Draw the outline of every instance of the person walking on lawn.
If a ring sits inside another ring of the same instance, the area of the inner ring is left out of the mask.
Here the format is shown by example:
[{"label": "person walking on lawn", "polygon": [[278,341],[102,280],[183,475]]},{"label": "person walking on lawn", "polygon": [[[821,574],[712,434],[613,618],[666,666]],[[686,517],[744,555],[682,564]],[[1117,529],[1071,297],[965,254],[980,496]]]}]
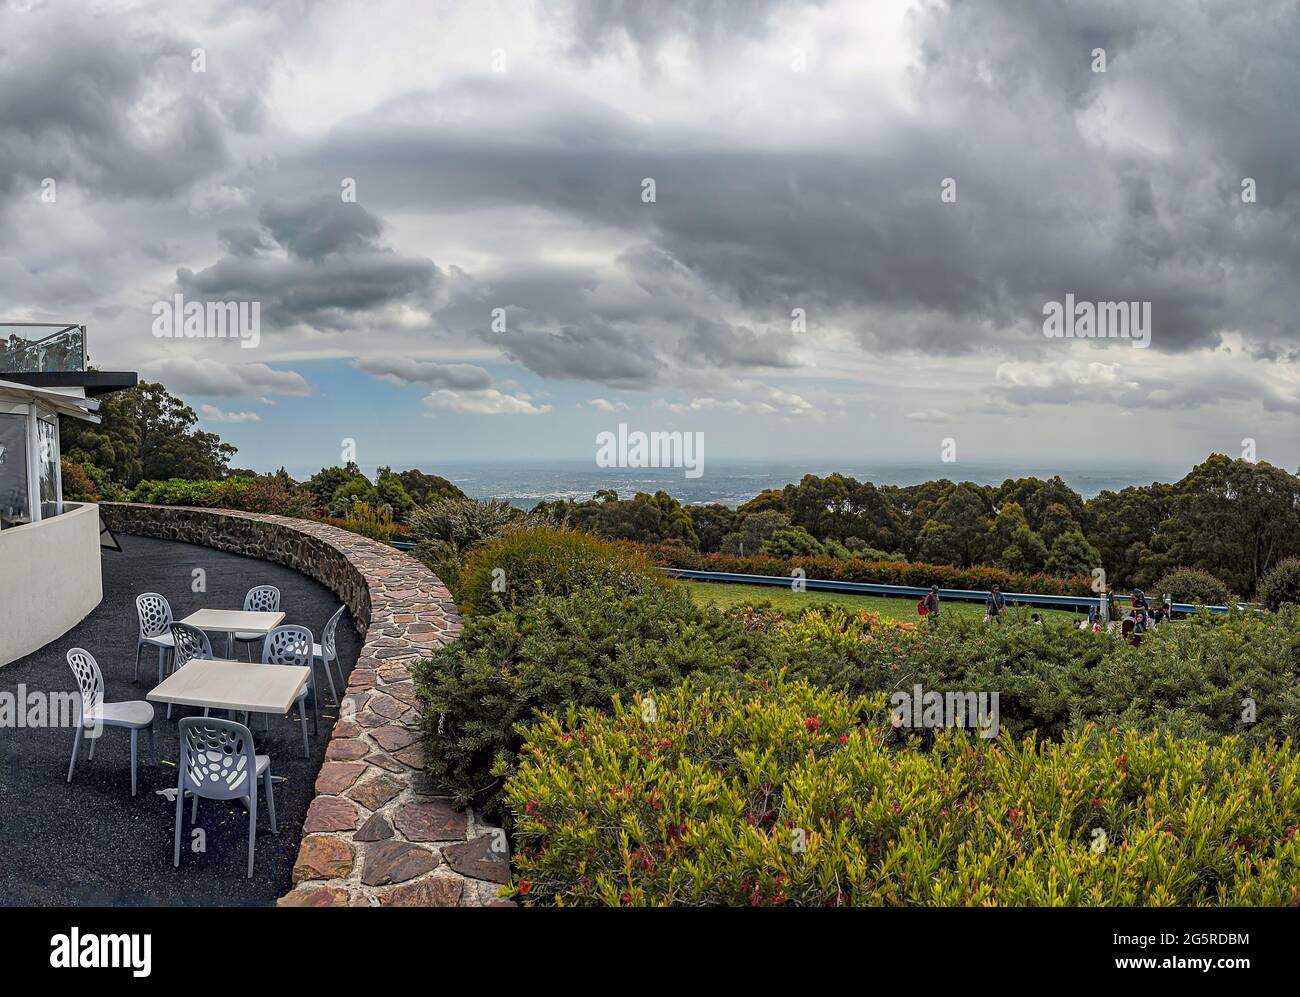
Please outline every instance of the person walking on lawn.
[{"label": "person walking on lawn", "polygon": [[995,582],[986,600],[986,620],[999,623],[1001,614],[1005,609],[1005,599],[1000,590],[1000,586]]},{"label": "person walking on lawn", "polygon": [[938,584],[932,584],[929,593],[922,599],[922,605],[926,610],[928,617],[928,623],[931,625],[938,625],[940,614],[940,603],[939,588]]}]

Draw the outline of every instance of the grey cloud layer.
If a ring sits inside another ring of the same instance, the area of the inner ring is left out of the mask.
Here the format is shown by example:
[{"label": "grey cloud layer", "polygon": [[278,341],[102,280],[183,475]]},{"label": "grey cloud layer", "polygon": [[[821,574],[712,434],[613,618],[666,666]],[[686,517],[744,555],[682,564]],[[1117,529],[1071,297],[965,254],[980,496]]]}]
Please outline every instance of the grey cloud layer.
[{"label": "grey cloud layer", "polygon": [[[110,298],[96,284],[139,286],[166,260],[176,289],[194,298],[261,300],[269,347],[297,356],[326,337],[334,350],[366,357],[357,366],[377,376],[429,386],[436,407],[465,391],[494,412],[528,408],[528,400],[500,395],[481,366],[430,362],[447,343],[516,364],[543,378],[641,390],[710,383],[764,401],[757,377],[799,393],[810,350],[790,331],[790,309],[805,308],[812,334],[841,333],[873,365],[918,355],[1037,365],[1042,376],[995,379],[991,390],[1010,407],[1095,397],[1174,407],[1190,396],[1173,384],[1162,393],[1059,375],[1057,345],[1039,331],[1046,300],[1151,300],[1156,354],[1196,354],[1234,333],[1257,358],[1293,360],[1300,303],[1300,19],[1291,0],[1140,5],[1111,0],[1054,5],[965,0],[919,7],[911,22],[918,57],[901,100],[808,69],[806,111],[746,130],[729,128],[724,107],[698,117],[580,89],[565,73],[516,59],[510,74],[430,72],[421,87],[377,96],[371,108],[318,133],[284,136],[265,111],[266,72],[197,79],[189,70],[190,33],[129,12],[88,21],[6,13],[0,39],[0,190],[63,176],[103,204],[139,206],[121,246],[141,277],[87,248],[76,277],[51,271],[37,281],[30,232],[9,243],[18,267],[0,267],[0,293],[76,300],[114,315],[148,306]],[[626,81],[665,80],[662,53],[683,40],[707,76],[751,69],[753,102],[789,103],[796,81],[743,61],[745,46],[778,38],[820,5],[772,0],[672,3],[543,0],[556,46],[577,66],[615,65]],[[248,66],[273,64],[290,30],[310,37],[314,10],[287,15],[250,6],[241,13],[265,19],[265,41],[245,56]],[[249,192],[204,214],[192,209],[205,184]],[[1295,411],[1289,390],[1275,385],[1252,395],[1273,411]],[[174,376],[230,394],[227,381],[191,365]],[[361,205],[339,202],[339,178],[359,177]],[[1259,203],[1241,204],[1240,180],[1257,179]],[[917,423],[938,419],[927,400],[908,407]],[[956,179],[958,203],[940,203],[940,181]],[[657,203],[640,200],[642,177],[656,179]],[[1107,50],[1107,73],[1089,71],[1095,47]],[[505,309],[507,332],[489,330],[491,309]],[[1252,398],[1248,380],[1223,394]]]}]

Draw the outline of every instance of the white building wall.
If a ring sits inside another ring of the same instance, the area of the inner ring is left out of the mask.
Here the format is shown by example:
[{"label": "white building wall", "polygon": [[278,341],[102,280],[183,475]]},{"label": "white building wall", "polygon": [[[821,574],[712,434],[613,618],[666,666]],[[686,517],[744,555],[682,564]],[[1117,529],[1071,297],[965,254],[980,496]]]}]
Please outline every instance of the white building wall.
[{"label": "white building wall", "polygon": [[67,503],[64,514],[42,521],[0,531],[0,667],[26,655],[59,637],[85,618],[102,600],[98,505]]}]

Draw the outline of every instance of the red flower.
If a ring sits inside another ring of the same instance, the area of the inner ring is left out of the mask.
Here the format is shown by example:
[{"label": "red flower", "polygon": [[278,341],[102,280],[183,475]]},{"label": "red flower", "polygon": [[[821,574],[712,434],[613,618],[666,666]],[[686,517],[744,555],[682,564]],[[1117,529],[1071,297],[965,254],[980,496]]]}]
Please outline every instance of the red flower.
[{"label": "red flower", "polygon": [[814,716],[808,717],[804,721],[806,729],[814,731],[820,729],[822,721],[819,717]]},{"label": "red flower", "polygon": [[1103,801],[1099,798],[1094,798],[1093,803],[1094,807],[1100,807],[1104,806]]},{"label": "red flower", "polygon": [[525,879],[519,880],[518,889],[521,894],[528,894],[531,890],[532,886],[531,882]]}]

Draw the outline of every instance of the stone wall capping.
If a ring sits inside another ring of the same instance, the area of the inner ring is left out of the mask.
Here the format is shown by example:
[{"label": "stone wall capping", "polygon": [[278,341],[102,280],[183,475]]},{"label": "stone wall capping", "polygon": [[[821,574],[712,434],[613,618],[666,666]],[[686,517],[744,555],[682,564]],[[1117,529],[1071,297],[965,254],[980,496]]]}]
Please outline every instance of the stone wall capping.
[{"label": "stone wall capping", "polygon": [[462,620],[445,585],[419,561],[382,543],[319,522],[231,510],[103,502],[99,506],[105,522],[114,531],[207,546],[283,564],[312,577],[334,591],[347,606],[364,643],[348,681],[315,786],[292,875],[293,888],[277,902],[279,906],[513,906],[497,897],[498,885],[510,877],[505,835],[472,810],[459,813],[423,770],[411,666],[424,655],[458,637]]}]

